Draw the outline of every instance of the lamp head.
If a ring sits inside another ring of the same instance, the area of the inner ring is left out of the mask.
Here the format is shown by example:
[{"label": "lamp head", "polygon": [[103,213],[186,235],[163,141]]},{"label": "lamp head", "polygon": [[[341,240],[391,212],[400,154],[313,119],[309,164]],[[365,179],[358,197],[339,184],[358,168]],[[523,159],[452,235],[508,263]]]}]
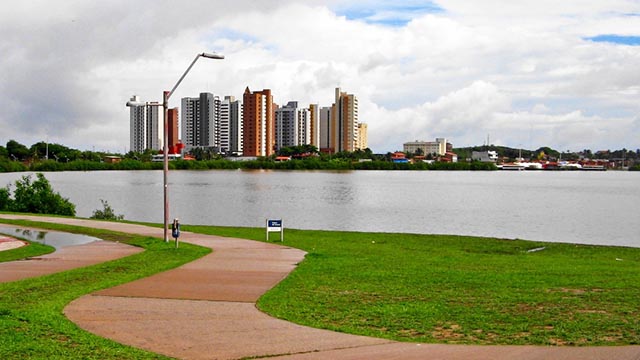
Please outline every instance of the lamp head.
[{"label": "lamp head", "polygon": [[224,59],[225,57],[224,55],[215,53],[206,53],[204,52],[199,55],[202,57],[213,59]]}]

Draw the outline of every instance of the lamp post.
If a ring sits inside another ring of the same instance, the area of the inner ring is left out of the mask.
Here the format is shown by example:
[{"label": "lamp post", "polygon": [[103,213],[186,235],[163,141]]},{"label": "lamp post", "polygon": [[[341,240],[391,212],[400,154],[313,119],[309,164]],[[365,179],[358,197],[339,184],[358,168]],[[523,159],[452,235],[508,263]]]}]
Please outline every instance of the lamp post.
[{"label": "lamp post", "polygon": [[131,101],[127,102],[126,106],[139,106],[143,105],[150,106],[162,106],[163,108],[164,125],[163,138],[163,183],[164,205],[164,241],[168,242],[169,209],[168,190],[168,131],[169,127],[168,120],[168,103],[169,99],[179,85],[200,57],[212,59],[224,59],[224,55],[213,53],[203,53],[197,54],[197,55],[189,66],[171,90],[172,91],[164,91],[162,104],[152,103],[142,103]]}]

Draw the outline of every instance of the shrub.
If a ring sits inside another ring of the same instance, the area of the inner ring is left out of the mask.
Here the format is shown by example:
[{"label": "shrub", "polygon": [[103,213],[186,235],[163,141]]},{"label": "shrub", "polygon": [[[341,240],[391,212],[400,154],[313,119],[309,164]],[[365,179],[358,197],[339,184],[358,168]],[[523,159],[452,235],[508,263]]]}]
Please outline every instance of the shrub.
[{"label": "shrub", "polygon": [[[75,216],[75,205],[71,203],[68,199],[64,198],[58,193],[54,192],[48,181],[42,173],[37,173],[35,181],[31,182],[31,175],[25,176],[15,182],[15,188],[13,201],[9,197],[7,210],[16,212],[62,215]],[[6,194],[0,196],[1,197],[6,196]]]},{"label": "shrub", "polygon": [[5,159],[1,159],[3,160],[0,160],[0,172],[19,172],[26,171],[27,167],[23,164],[20,162],[14,161],[10,161]]},{"label": "shrub", "polygon": [[101,203],[102,203],[103,209],[95,210],[90,218],[93,219],[105,220],[120,221],[124,219],[124,215],[120,214],[121,215],[116,215],[113,209],[106,200],[100,199]]}]

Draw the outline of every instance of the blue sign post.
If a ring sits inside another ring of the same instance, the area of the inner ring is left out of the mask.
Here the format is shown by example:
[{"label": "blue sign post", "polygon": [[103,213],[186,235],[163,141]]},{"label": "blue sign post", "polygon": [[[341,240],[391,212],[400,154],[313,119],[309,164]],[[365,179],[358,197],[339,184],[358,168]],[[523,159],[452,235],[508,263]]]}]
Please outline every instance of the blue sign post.
[{"label": "blue sign post", "polygon": [[269,233],[272,232],[280,232],[280,239],[282,243],[284,240],[284,230],[283,223],[282,219],[267,219],[266,222],[266,240],[269,241]]}]

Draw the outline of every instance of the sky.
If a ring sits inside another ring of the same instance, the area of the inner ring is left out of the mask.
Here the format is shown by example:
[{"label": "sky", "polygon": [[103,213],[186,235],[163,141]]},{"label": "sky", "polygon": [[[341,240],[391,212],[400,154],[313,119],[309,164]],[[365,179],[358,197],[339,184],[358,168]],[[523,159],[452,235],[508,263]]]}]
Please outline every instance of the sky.
[{"label": "sky", "polygon": [[640,0],[510,0],[435,0],[431,1],[351,0],[231,0],[121,0],[99,1],[73,0],[24,0],[2,8],[0,20],[0,146],[12,139],[29,146],[42,140],[84,150],[123,152],[129,149],[129,109],[124,105],[134,93],[146,101],[162,101],[162,90],[170,90],[199,52],[214,52],[226,55],[224,60],[199,59],[170,100],[170,107],[180,106],[180,98],[205,92],[240,97],[247,86],[252,90],[272,89],[275,102],[283,105],[290,101],[331,106],[337,86],[359,99],[359,120],[368,124],[369,147],[378,154],[402,149],[403,142],[444,137],[456,147],[490,144],[529,149],[547,146],[562,151],[640,149]]}]

